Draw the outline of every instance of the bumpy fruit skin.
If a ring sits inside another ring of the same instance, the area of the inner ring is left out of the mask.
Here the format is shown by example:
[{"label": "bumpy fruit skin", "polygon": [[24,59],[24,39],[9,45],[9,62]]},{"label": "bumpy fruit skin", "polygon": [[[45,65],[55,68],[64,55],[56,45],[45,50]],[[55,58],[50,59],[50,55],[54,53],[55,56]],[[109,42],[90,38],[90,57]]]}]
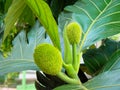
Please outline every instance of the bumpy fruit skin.
[{"label": "bumpy fruit skin", "polygon": [[38,45],[35,49],[34,54],[34,60],[37,65],[44,73],[52,75],[56,75],[57,74],[61,71],[62,67],[62,58],[61,54],[59,50],[53,46],[49,44],[42,44]]},{"label": "bumpy fruit skin", "polygon": [[82,29],[78,23],[76,22],[70,22],[72,23],[68,24],[66,28],[68,40],[69,40],[70,44],[75,44],[73,43],[78,44],[80,42],[82,34]]}]

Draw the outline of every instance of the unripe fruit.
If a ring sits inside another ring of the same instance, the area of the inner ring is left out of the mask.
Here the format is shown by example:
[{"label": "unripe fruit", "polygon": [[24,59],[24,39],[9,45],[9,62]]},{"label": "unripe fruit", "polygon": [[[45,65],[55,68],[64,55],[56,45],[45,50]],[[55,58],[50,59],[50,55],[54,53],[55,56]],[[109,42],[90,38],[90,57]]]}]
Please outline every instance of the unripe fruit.
[{"label": "unripe fruit", "polygon": [[61,71],[62,67],[62,58],[61,54],[59,50],[53,46],[49,44],[42,44],[38,45],[35,49],[34,54],[34,60],[37,65],[44,73],[52,75],[56,75],[57,74]]},{"label": "unripe fruit", "polygon": [[82,34],[82,29],[78,23],[76,22],[70,22],[72,23],[68,24],[66,28],[67,32],[67,36],[69,40],[70,44],[75,44],[73,43],[78,44],[80,42]]}]

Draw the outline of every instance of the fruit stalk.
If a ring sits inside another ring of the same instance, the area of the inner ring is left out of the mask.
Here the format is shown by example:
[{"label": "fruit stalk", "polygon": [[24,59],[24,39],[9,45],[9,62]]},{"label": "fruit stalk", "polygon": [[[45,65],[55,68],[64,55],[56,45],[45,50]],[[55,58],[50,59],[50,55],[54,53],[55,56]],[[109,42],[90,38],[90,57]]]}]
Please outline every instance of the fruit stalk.
[{"label": "fruit stalk", "polygon": [[82,83],[78,80],[80,79],[73,79],[69,77],[65,74],[61,72],[60,71],[57,75],[60,79],[70,84],[80,84]]},{"label": "fruit stalk", "polygon": [[76,79],[78,79],[78,76],[75,70],[74,69],[74,68],[72,64],[65,64],[63,61],[63,66],[65,69],[69,77]]},{"label": "fruit stalk", "polygon": [[76,45],[75,42],[72,46],[73,54],[73,66],[76,72],[77,68],[76,66],[79,66],[76,64],[80,64],[77,62],[77,52],[76,48],[77,50]]},{"label": "fruit stalk", "polygon": [[84,87],[79,79],[74,79],[70,78],[65,74],[61,72],[60,71],[57,75],[60,79],[70,84],[79,84],[83,90],[88,90],[85,86]]},{"label": "fruit stalk", "polygon": [[64,47],[64,60],[66,64],[72,64],[72,53],[71,46],[68,39],[66,31],[66,24],[63,31]]}]

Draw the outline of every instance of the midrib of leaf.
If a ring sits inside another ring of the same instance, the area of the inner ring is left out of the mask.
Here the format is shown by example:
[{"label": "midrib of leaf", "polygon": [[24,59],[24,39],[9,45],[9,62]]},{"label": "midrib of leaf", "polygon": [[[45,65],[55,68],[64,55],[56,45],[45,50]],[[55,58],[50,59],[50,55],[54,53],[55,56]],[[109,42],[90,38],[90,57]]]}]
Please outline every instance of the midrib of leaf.
[{"label": "midrib of leaf", "polygon": [[93,1],[89,0],[96,8],[100,13],[101,11]]},{"label": "midrib of leaf", "polygon": [[112,84],[112,85],[100,86],[92,88],[88,88],[91,90],[95,90],[101,88],[108,88],[113,87],[120,86],[120,84]]},{"label": "midrib of leaf", "polygon": [[[88,29],[87,30],[87,31],[84,35],[83,39],[80,46],[79,51],[83,50],[82,49],[82,45],[83,46],[87,36],[89,33],[92,27],[99,18],[106,10],[108,7],[112,2],[112,0],[111,0],[109,4],[103,9],[104,10],[100,12],[100,13],[93,21],[90,25]],[[85,11],[85,13],[86,13],[86,12]]]}]

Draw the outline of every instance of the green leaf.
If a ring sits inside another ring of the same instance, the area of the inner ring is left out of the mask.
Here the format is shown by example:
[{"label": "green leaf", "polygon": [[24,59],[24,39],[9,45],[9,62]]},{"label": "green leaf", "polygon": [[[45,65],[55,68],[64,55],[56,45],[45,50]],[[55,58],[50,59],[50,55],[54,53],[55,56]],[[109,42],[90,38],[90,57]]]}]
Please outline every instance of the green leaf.
[{"label": "green leaf", "polygon": [[63,85],[58,87],[52,90],[82,90],[80,87],[80,85],[72,84],[66,84],[68,85]]},{"label": "green leaf", "polygon": [[38,18],[43,26],[44,26],[46,30],[52,41],[56,48],[57,47],[59,50],[60,48],[60,40],[58,32],[58,28],[55,20],[54,19],[54,18],[49,7],[45,1],[43,0],[31,0],[33,1],[29,0],[26,0],[27,5],[29,6]]},{"label": "green leaf", "polygon": [[118,69],[120,69],[120,49],[119,49],[114,53],[113,53],[111,57],[109,62],[105,65],[102,71],[102,72],[115,70]]},{"label": "green leaf", "polygon": [[33,26],[35,22],[35,17],[31,9],[27,6],[26,6],[23,11],[23,12],[20,17],[19,19],[19,23],[17,24],[24,24],[22,25],[29,24],[31,26]]},{"label": "green leaf", "polygon": [[68,22],[72,21],[72,14],[71,13],[67,13],[61,12],[61,14],[59,16],[58,20],[59,24],[58,22],[59,26],[59,27],[61,30],[62,32],[64,29],[64,25],[65,27],[66,22]]},{"label": "green leaf", "polygon": [[[110,71],[108,71],[101,74],[95,77],[84,84],[82,84],[88,88],[88,90],[119,90],[120,88],[120,84],[119,79],[120,81],[120,74],[119,76],[120,72],[120,69],[116,70]],[[56,88],[53,90],[84,90],[82,89],[81,89],[80,85],[73,85],[69,84],[71,85],[67,84],[69,85],[64,85]]]},{"label": "green leaf", "polygon": [[88,90],[119,90],[120,88],[120,84],[119,79],[120,81],[120,74],[119,76],[120,72],[120,69],[112,71],[109,71],[105,72],[97,76],[86,83],[84,85],[88,88],[90,89]]},{"label": "green leaf", "polygon": [[50,6],[54,17],[57,19],[59,15],[59,14],[62,10],[64,6],[65,2],[65,0],[51,0]]},{"label": "green leaf", "polygon": [[0,0],[0,14],[4,14],[4,12],[5,0]]},{"label": "green leaf", "polygon": [[5,3],[4,10],[5,14],[7,12],[9,8],[12,3],[13,0],[6,0]]},{"label": "green leaf", "polygon": [[[90,90],[119,90],[120,88],[120,84],[119,79],[120,79],[119,75],[120,71],[120,48],[119,50],[120,46],[120,42],[116,42],[111,40],[106,40],[104,46],[100,47],[97,52],[100,52],[98,53],[100,54],[96,56],[100,56],[97,58],[101,58],[99,57],[103,55],[102,54],[105,56],[107,57],[105,58],[109,58],[109,61],[105,62],[104,60],[105,65],[104,63],[104,68],[103,68],[101,73],[102,73],[86,83],[85,86],[88,86]],[[98,59],[96,60],[99,62],[101,62]],[[92,51],[95,53],[96,53],[96,52]],[[91,57],[93,58],[95,56]],[[94,62],[94,61],[95,60],[91,61]],[[101,52],[100,50],[101,48]],[[93,55],[95,54],[91,54]],[[97,66],[96,68],[98,68]]]},{"label": "green leaf", "polygon": [[45,40],[45,32],[44,28],[40,26],[38,22],[37,22],[34,27],[30,30],[30,33],[29,31],[26,38],[26,33],[25,31],[21,31],[14,40],[13,43],[13,48],[9,56],[6,58],[3,57],[1,53],[0,56],[0,75],[11,72],[13,72],[17,71],[17,72],[25,70],[39,70],[37,66],[34,63],[33,56],[34,48],[35,48],[37,44],[44,42],[47,42],[51,39],[47,38]]},{"label": "green leaf", "polygon": [[[88,47],[99,40],[103,39],[110,36],[114,35],[120,32],[120,1],[118,0],[99,0],[99,2],[98,4],[98,0],[81,0],[83,1],[78,0],[74,5],[68,6],[64,9],[67,11],[68,11],[72,13],[72,20],[77,21],[81,26],[83,30],[84,36],[83,34],[83,38],[80,45],[80,50],[86,49]],[[68,16],[65,18],[69,18]],[[63,25],[63,22],[59,22],[62,23]]]},{"label": "green leaf", "polygon": [[111,57],[119,48],[120,50],[120,42],[117,42],[112,40],[106,39],[104,42],[104,43],[101,47],[93,49],[86,50],[88,51],[84,54],[83,53],[83,58],[86,66],[89,70],[91,73],[91,74],[95,74],[96,72],[96,74],[100,72],[103,67],[106,63],[109,63],[112,57]]},{"label": "green leaf", "polygon": [[25,0],[14,0],[11,5],[9,9],[8,10],[7,14],[5,18],[5,28],[4,32],[3,41],[4,41],[10,32],[11,30],[14,26],[19,17],[22,13],[26,5]]}]

